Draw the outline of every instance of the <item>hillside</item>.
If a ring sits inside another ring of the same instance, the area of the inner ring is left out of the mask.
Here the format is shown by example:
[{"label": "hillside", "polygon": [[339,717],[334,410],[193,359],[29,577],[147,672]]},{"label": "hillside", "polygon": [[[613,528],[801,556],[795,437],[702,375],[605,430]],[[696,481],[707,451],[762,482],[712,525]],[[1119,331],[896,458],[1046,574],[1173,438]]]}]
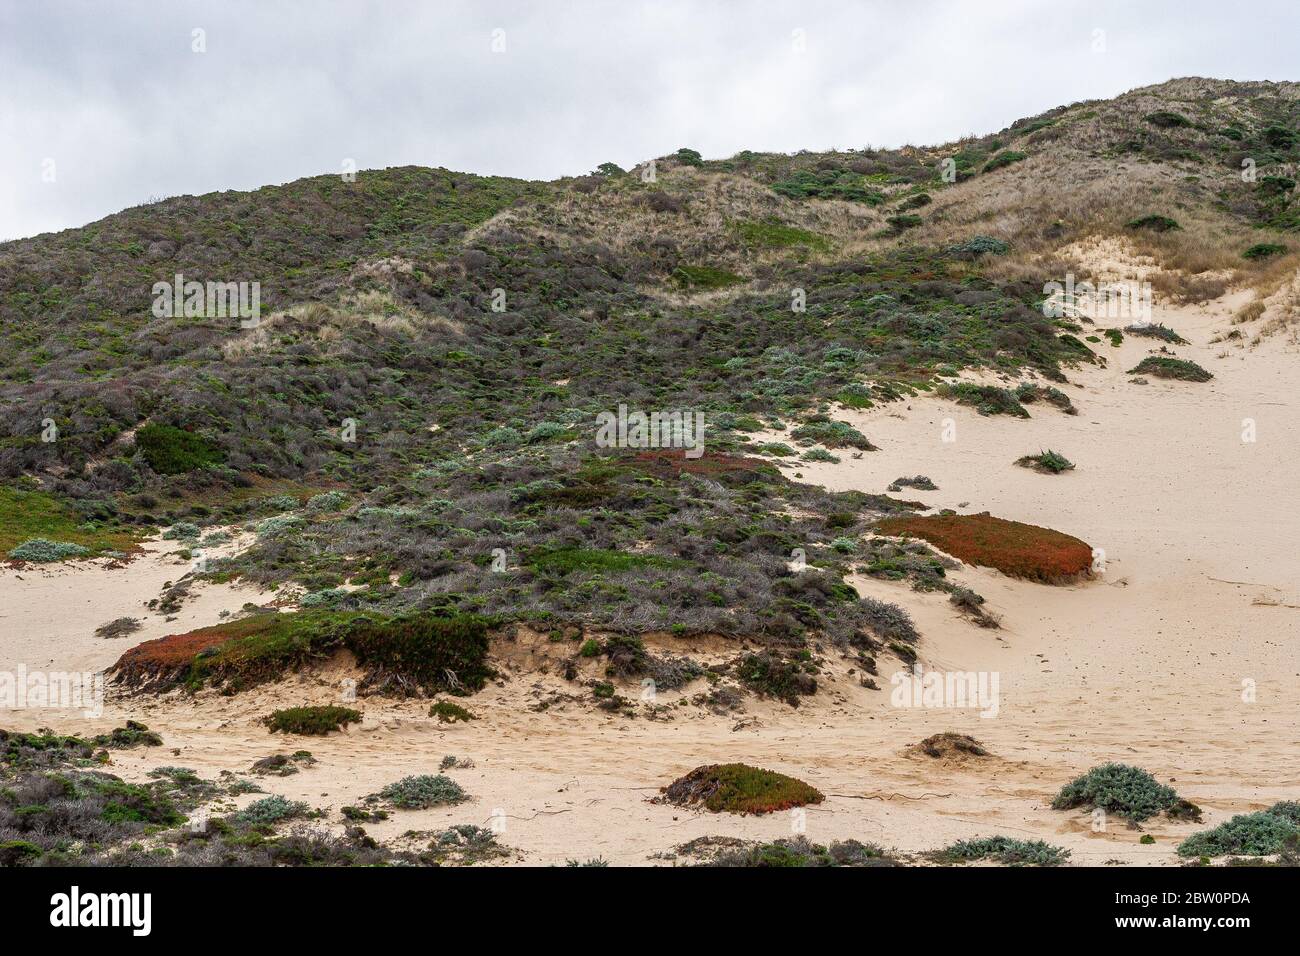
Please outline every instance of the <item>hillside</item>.
[{"label": "hillside", "polygon": [[[1004,372],[1022,391],[973,400],[1020,407],[1082,365],[1104,363],[1075,322],[1043,317],[1043,283],[1088,268],[1065,252],[1080,238],[1122,234],[1165,267],[1151,278],[1157,290],[1212,297],[1235,281],[1272,293],[1299,262],[1293,169],[1300,156],[1300,85],[1181,79],[1109,100],[1064,106],[992,134],[937,147],[705,159],[687,148],[655,161],[653,179],[614,167],[546,184],[415,168],[362,171],[352,183],[328,175],[255,191],[168,199],[73,230],[0,245],[0,478],[60,515],[47,537],[70,525],[99,539],[183,520],[201,525],[262,520],[258,545],[238,557],[212,563],[208,576],[303,585],[325,607],[475,611],[567,621],[770,635],[790,641],[821,633],[878,645],[912,630],[844,597],[850,560],[834,543],[909,505],[879,494],[830,494],[788,480],[760,457],[870,455],[870,437],[834,420],[837,408],[863,408],[941,387],[963,368]],[[647,411],[701,411],[709,454],[695,463],[666,452],[611,453],[594,445],[595,417],[622,405]],[[246,330],[233,318],[155,316],[152,286],[177,274],[200,281],[261,283],[262,322]],[[760,446],[746,436],[789,423],[802,447]],[[786,564],[796,547],[821,571],[792,577]],[[1125,225],[1153,215],[1178,222],[1163,233]],[[1242,258],[1258,242],[1285,247],[1271,258]],[[493,573],[498,548],[518,575]],[[1253,183],[1239,175],[1247,157],[1259,170]]]},{"label": "hillside", "polygon": [[[1297,642],[1284,639],[1300,565],[1288,496],[1297,455],[1300,85],[1181,79],[1105,101],[1063,106],[996,132],[934,147],[705,158],[687,146],[628,171],[612,166],[545,184],[408,166],[148,204],[69,231],[0,245],[0,697],[0,865],[64,865],[1165,865],[1296,862],[1300,846],[1295,780]],[[1125,311],[1049,283],[1151,283],[1150,312]],[[257,282],[260,315],[215,308],[208,293]],[[637,442],[638,413],[675,416],[665,442]]]}]

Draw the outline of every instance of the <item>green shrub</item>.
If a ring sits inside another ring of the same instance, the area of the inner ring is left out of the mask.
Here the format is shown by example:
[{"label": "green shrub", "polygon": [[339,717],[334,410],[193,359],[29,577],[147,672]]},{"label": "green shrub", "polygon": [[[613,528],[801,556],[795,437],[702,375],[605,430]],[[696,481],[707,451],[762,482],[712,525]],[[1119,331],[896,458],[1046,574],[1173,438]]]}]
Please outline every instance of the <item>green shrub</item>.
[{"label": "green shrub", "polygon": [[823,448],[815,447],[806,451],[800,456],[802,460],[810,462],[822,462],[834,464],[838,464],[842,459]]},{"label": "green shrub", "polygon": [[440,723],[455,722],[464,722],[477,719],[475,715],[465,708],[450,701],[438,701],[431,706],[429,716],[437,717]]},{"label": "green shrub", "polygon": [[276,710],[262,720],[272,733],[281,732],[303,735],[326,735],[332,731],[340,730],[349,723],[359,722],[362,717],[361,713],[354,709],[339,706],[305,706]]},{"label": "green shrub", "polygon": [[1243,258],[1251,260],[1268,258],[1277,255],[1285,254],[1289,249],[1286,245],[1278,243],[1258,243],[1251,246],[1243,252]]},{"label": "green shrub", "polygon": [[883,203],[886,197],[880,190],[869,187],[864,177],[843,169],[813,170],[804,169],[795,172],[785,179],[776,182],[771,186],[774,192],[792,199],[836,199],[852,202],[858,202],[873,206]]},{"label": "green shrub", "polygon": [[825,419],[813,419],[794,428],[790,433],[792,438],[802,444],[820,443],[828,448],[849,447],[870,451],[878,449],[857,429],[844,422]]},{"label": "green shrub", "polygon": [[268,496],[258,502],[259,507],[265,510],[277,512],[291,510],[297,508],[299,503],[297,498],[292,495],[280,495]]},{"label": "green shrub", "polygon": [[713,858],[698,865],[712,867],[749,867],[766,868],[789,867],[859,867],[900,865],[885,850],[874,844],[865,844],[856,840],[834,841],[828,847],[812,843],[801,835],[788,840],[782,839],[767,843],[724,849]]},{"label": "green shrub", "polygon": [[1015,394],[1008,389],[989,385],[981,385],[965,382],[950,384],[942,384],[936,388],[936,395],[953,399],[960,404],[974,406],[981,415],[1007,414],[1028,419],[1029,414]]},{"label": "green shrub", "polygon": [[309,498],[305,505],[305,509],[308,513],[319,514],[338,512],[345,507],[349,499],[347,494],[341,491],[334,490],[322,493]]},{"label": "green shrub", "polygon": [[1147,356],[1135,367],[1129,370],[1128,374],[1148,374],[1162,378],[1194,382],[1205,382],[1213,378],[1212,374],[1197,364],[1189,361],[1161,356]]},{"label": "green shrub", "polygon": [[1295,129],[1275,124],[1267,127],[1262,131],[1262,137],[1268,146],[1278,149],[1288,149],[1295,145],[1300,136]]},{"label": "green shrub", "polygon": [[1180,797],[1172,788],[1158,783],[1152,775],[1140,768],[1116,763],[1108,763],[1094,768],[1063,787],[1052,802],[1052,809],[1099,808],[1137,823],[1163,812],[1174,818],[1198,820],[1200,816],[1200,809]]},{"label": "green shrub", "polygon": [[1005,150],[996,154],[987,162],[983,168],[983,172],[987,173],[1013,164],[1022,161],[1028,157],[1026,153],[1009,150]]},{"label": "green shrub", "polygon": [[766,651],[744,655],[736,665],[736,676],[743,684],[761,695],[775,697],[793,707],[797,707],[799,697],[814,694],[817,688],[817,681],[804,662],[785,659]]},{"label": "green shrub", "polygon": [[479,690],[495,672],[487,662],[489,622],[484,618],[466,615],[450,618],[415,615],[382,620],[359,619],[346,637],[346,645],[369,671],[368,681],[385,685],[391,690],[409,689],[427,692],[451,690],[457,693]]},{"label": "green shrub", "polygon": [[185,473],[206,466],[220,463],[224,458],[218,446],[198,434],[168,425],[150,424],[140,427],[135,434],[135,445],[151,468],[160,475],[171,475]]},{"label": "green shrub", "polygon": [[1001,836],[959,841],[933,854],[935,861],[949,864],[969,862],[974,860],[991,859],[1002,864],[1015,866],[1020,865],[1055,866],[1067,861],[1071,851],[1038,840],[1027,841]]},{"label": "green shrub", "polygon": [[1210,857],[1226,855],[1259,856],[1281,852],[1287,840],[1300,834],[1300,803],[1283,801],[1264,811],[1248,814],[1237,815],[1215,828],[1192,835],[1178,846],[1177,854],[1187,857]]},{"label": "green shrub", "polygon": [[303,608],[332,607],[336,605],[351,592],[340,588],[330,588],[304,594],[299,601],[299,606]]},{"label": "green shrub", "polygon": [[500,426],[490,431],[484,438],[484,444],[490,447],[516,447],[524,441],[522,434],[515,428],[508,426]]},{"label": "green shrub", "polygon": [[670,280],[684,291],[709,291],[728,287],[746,281],[743,277],[724,269],[710,266],[679,266],[670,274]]},{"label": "green shrub", "polygon": [[298,516],[289,514],[283,514],[270,517],[263,520],[256,525],[255,530],[259,537],[274,538],[280,537],[295,533],[303,528],[305,524],[304,519]]},{"label": "green shrub", "polygon": [[1152,338],[1175,344],[1186,344],[1186,340],[1181,337],[1177,332],[1161,323],[1135,323],[1125,327],[1124,332],[1134,336]]},{"label": "green shrub", "polygon": [[1023,456],[1016,461],[1017,465],[1033,469],[1042,472],[1054,474],[1059,474],[1067,470],[1071,470],[1075,467],[1073,463],[1058,453],[1052,450],[1047,450],[1035,455]]},{"label": "green shrub", "polygon": [[650,554],[586,548],[556,548],[535,550],[529,557],[529,562],[536,570],[553,572],[564,575],[574,572],[620,572],[648,568],[667,568],[679,566],[684,563],[677,559]]},{"label": "green shrub", "polygon": [[425,809],[436,806],[455,805],[470,799],[467,793],[456,783],[444,775],[411,775],[383,788],[377,797],[373,796],[366,800],[383,799],[396,808],[408,809]]},{"label": "green shrub", "polygon": [[701,166],[703,162],[702,156],[697,150],[689,148],[681,148],[676,151],[675,156],[678,161],[684,165],[695,166]]},{"label": "green shrub", "polygon": [[896,230],[901,231],[919,226],[922,222],[922,218],[916,214],[908,213],[901,213],[887,217],[886,222]]},{"label": "green shrub", "polygon": [[528,431],[526,438],[527,443],[532,444],[561,437],[568,434],[566,427],[558,423],[546,421],[538,424]]},{"label": "green shrub", "polygon": [[272,795],[256,801],[234,815],[236,822],[250,826],[267,826],[306,814],[310,808],[306,803],[289,801],[284,796]]},{"label": "green shrub", "polygon": [[773,219],[738,223],[736,229],[742,240],[748,246],[762,248],[784,248],[803,245],[813,249],[824,249],[828,244],[824,237],[803,229],[787,225]]},{"label": "green shrub", "polygon": [[1156,214],[1150,214],[1130,220],[1126,224],[1127,228],[1133,230],[1144,229],[1156,232],[1163,232],[1182,229],[1177,221],[1169,217]]},{"label": "green shrub", "polygon": [[579,656],[586,658],[593,658],[598,656],[601,652],[601,646],[594,638],[588,638],[581,645],[579,651]]},{"label": "green shrub", "polygon": [[197,525],[187,522],[177,522],[167,529],[162,535],[163,540],[187,540],[196,539],[201,535],[201,530]]},{"label": "green shrub", "polygon": [[1009,250],[1009,244],[999,239],[984,235],[977,235],[967,240],[952,246],[947,250],[950,255],[973,258],[983,255],[1005,255]]},{"label": "green shrub", "polygon": [[1159,110],[1146,115],[1143,120],[1153,125],[1162,128],[1167,128],[1189,127],[1193,125],[1187,117],[1179,113],[1166,110]]},{"label": "green shrub", "polygon": [[89,548],[68,542],[58,542],[36,537],[23,542],[11,550],[7,556],[14,560],[38,563],[44,563],[85,556],[91,553]]}]

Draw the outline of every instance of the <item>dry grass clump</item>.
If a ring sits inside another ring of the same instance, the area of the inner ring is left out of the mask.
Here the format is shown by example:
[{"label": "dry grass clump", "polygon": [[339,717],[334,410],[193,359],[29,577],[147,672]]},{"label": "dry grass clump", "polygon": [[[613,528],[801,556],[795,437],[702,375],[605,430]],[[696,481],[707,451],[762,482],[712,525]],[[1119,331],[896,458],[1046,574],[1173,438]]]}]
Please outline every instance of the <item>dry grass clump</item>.
[{"label": "dry grass clump", "polygon": [[910,749],[936,760],[959,761],[987,758],[991,756],[990,752],[977,740],[971,736],[954,732],[942,732],[926,738]]},{"label": "dry grass clump", "polygon": [[1070,583],[1088,575],[1092,565],[1092,548],[1080,539],[1050,529],[995,517],[986,512],[972,515],[907,516],[882,519],[875,527],[882,534],[920,537],[947,553],[967,563],[990,567],[1012,576],[1052,584]]}]

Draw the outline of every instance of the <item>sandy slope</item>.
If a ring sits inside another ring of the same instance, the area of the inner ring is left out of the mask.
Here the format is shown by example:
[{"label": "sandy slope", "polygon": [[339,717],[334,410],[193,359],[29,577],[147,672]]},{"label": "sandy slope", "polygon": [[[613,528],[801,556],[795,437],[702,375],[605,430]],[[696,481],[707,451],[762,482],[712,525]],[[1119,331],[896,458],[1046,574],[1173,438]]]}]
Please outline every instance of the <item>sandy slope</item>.
[{"label": "sandy slope", "polygon": [[[1097,582],[1064,589],[1011,581],[983,568],[957,571],[1004,619],[1003,631],[979,630],[954,613],[943,596],[916,594],[905,586],[859,579],[860,590],[907,606],[922,629],[925,666],[1000,673],[999,716],[983,720],[975,711],[891,708],[888,679],[897,662],[881,657],[882,691],[864,689],[838,666],[817,696],[797,710],[762,701],[746,702],[744,715],[722,717],[683,707],[658,720],[618,718],[559,698],[543,712],[529,706],[572,687],[513,656],[506,678],[468,702],[481,720],[448,728],[425,717],[427,704],[362,700],[367,723],[347,734],[305,741],[271,738],[256,720],[277,705],[337,702],[344,670],[307,675],[231,698],[112,700],[102,721],[55,723],[68,732],[105,729],[132,715],[162,731],[172,751],[116,754],[118,771],[132,778],[163,761],[212,774],[244,770],[261,755],[307,746],[321,763],[295,776],[263,782],[267,789],[335,810],[406,774],[435,771],[443,754],[472,758],[475,768],[450,772],[476,799],[452,810],[404,813],[368,829],[378,838],[455,822],[507,821],[503,840],[535,865],[596,856],[633,865],[692,837],[711,834],[774,838],[791,834],[790,817],[728,818],[649,804],[656,788],[700,763],[739,760],[793,773],[827,792],[828,801],[806,813],[807,835],[818,842],[851,836],[912,852],[937,847],[957,838],[1003,833],[1041,838],[1070,847],[1077,863],[1175,864],[1173,844],[1198,826],[1152,821],[1153,846],[1119,823],[1094,833],[1085,814],[1051,811],[1050,797],[1071,776],[1109,758],[1142,765],[1204,807],[1208,824],[1282,798],[1300,798],[1300,645],[1300,558],[1294,497],[1300,355],[1278,338],[1252,350],[1209,344],[1241,299],[1239,295],[1205,308],[1165,309],[1157,316],[1192,341],[1174,351],[1211,369],[1213,382],[1132,384],[1124,372],[1158,343],[1128,337],[1121,348],[1100,344],[1110,366],[1070,373],[1078,417],[1037,405],[1030,421],[992,417],[931,397],[841,416],[861,428],[882,450],[839,463],[789,467],[810,482],[880,492],[899,475],[927,474],[941,490],[904,493],[932,504],[1044,524],[1076,535],[1106,551],[1106,571]],[[176,569],[151,557],[116,572],[77,566],[37,576],[0,572],[0,665],[103,666],[126,646],[90,636],[95,625],[138,609]],[[975,734],[997,758],[955,767],[904,753],[904,746],[949,728]],[[245,590],[208,587],[166,631],[215,621],[217,611],[252,599]],[[1053,478],[1012,466],[1015,458],[1049,446],[1077,462],[1077,471]],[[0,714],[6,726],[39,726],[46,714]],[[1258,441],[1242,443],[1242,419],[1255,419]],[[956,423],[956,442],[941,441],[944,418]],[[1254,681],[1257,700],[1243,702],[1243,680]],[[141,639],[164,632],[155,619]]]}]

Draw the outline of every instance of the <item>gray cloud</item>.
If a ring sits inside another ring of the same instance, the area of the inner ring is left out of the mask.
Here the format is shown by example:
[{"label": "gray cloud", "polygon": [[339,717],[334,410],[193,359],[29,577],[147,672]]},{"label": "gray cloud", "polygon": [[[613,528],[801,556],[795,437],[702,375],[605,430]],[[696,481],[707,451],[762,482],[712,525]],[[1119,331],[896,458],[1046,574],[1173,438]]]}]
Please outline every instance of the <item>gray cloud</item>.
[{"label": "gray cloud", "polygon": [[[1300,8],[1288,0],[1232,5],[1199,0],[1132,2],[897,0],[873,3],[678,0],[589,2],[255,2],[44,2],[0,7],[0,239],[75,226],[154,197],[258,186],[341,169],[347,157],[363,168],[416,164],[533,178],[578,174],[610,159],[625,166],[688,144],[713,157],[748,149],[783,151],[939,142],[997,128],[1047,108],[1187,75],[1279,80],[1300,78],[1291,43],[1300,30]],[[205,30],[206,53],[191,52],[194,29]],[[505,52],[491,50],[494,30],[504,31]],[[1093,50],[1097,30],[1105,31],[1105,52]]]}]

